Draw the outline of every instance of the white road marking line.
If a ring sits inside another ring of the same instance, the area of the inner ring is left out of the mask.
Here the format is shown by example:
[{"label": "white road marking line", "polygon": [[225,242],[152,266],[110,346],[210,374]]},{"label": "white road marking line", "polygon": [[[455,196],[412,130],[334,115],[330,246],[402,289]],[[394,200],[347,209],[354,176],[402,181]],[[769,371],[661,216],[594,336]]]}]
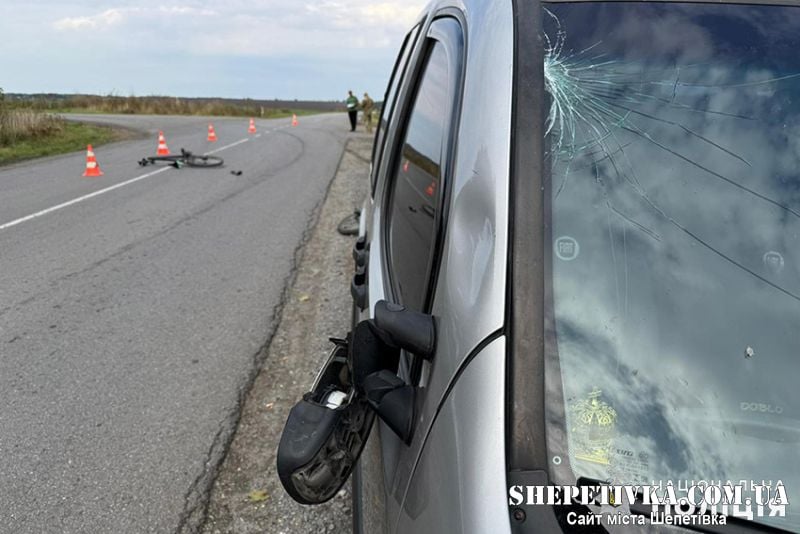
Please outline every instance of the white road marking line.
[{"label": "white road marking line", "polygon": [[224,150],[243,143],[249,141],[249,138],[245,138],[235,142],[216,149],[208,152],[205,154],[213,154]]},{"label": "white road marking line", "polygon": [[[82,196],[23,217],[0,225],[0,231],[4,230],[25,222],[38,218],[42,216],[73,205],[98,196],[122,187],[153,176],[173,168],[174,167],[164,167],[100,190]],[[246,138],[224,146],[207,153],[212,154],[240,144],[250,140]]]},{"label": "white road marking line", "polygon": [[165,167],[114,185],[51,207],[15,220],[0,225],[0,231],[15,226],[19,224],[42,216],[89,199],[155,175],[170,169],[172,167]]}]

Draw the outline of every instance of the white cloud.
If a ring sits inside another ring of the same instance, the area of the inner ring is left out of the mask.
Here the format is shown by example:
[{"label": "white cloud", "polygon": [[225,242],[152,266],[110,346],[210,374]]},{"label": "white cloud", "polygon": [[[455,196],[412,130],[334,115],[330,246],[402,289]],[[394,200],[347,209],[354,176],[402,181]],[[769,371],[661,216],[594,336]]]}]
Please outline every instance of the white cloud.
[{"label": "white cloud", "polygon": [[158,11],[162,13],[167,13],[187,15],[211,16],[218,15],[217,11],[210,9],[201,9],[185,6],[159,6]]},{"label": "white cloud", "polygon": [[[96,38],[95,46],[101,43],[103,47],[126,46],[141,52],[166,48],[172,53],[187,53],[195,55],[258,57],[278,58],[286,56],[316,59],[354,59],[363,52],[368,57],[374,57],[376,49],[392,54],[420,12],[423,4],[394,1],[371,2],[367,0],[325,0],[290,3],[274,0],[229,0],[223,5],[194,1],[189,5],[163,5],[153,0],[143,0],[135,5],[119,5],[101,12],[58,18],[51,26],[66,35],[90,29],[95,32],[109,30]],[[92,35],[81,33],[82,40],[91,39]]]},{"label": "white cloud", "polygon": [[75,30],[92,29],[112,26],[121,22],[124,18],[123,10],[117,9],[110,9],[96,15],[79,17],[68,17],[57,20],[53,25],[56,29],[63,30]]},{"label": "white cloud", "polygon": [[[166,15],[189,16],[210,16],[217,15],[216,11],[209,9],[200,9],[188,6],[162,6],[154,8],[126,7],[109,9],[94,15],[62,18],[55,21],[52,26],[59,30],[103,29],[119,25],[123,22],[138,18],[143,21]],[[186,19],[175,19],[185,21]]]},{"label": "white cloud", "polygon": [[413,23],[422,10],[422,5],[408,4],[402,5],[398,5],[394,3],[385,3],[371,4],[363,7],[362,12],[365,18],[365,22],[369,24],[390,25],[400,26],[404,28],[409,28]]},{"label": "white cloud", "polygon": [[377,3],[360,0],[334,1],[324,0],[319,2],[305,4],[305,8],[309,13],[318,14],[328,20],[331,26],[339,28],[347,28],[367,30],[409,29],[421,11],[423,4],[414,3],[386,2]]}]

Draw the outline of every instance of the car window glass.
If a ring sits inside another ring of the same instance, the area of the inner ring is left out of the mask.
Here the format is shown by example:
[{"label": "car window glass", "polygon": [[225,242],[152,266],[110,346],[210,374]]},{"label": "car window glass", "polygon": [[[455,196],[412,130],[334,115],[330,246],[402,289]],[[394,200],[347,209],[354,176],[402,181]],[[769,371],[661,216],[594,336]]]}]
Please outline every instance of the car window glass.
[{"label": "car window glass", "polygon": [[[546,134],[545,184],[551,269],[545,287],[553,288],[545,309],[546,402],[550,462],[554,483],[572,483],[578,477],[650,484],[654,481],[783,481],[790,503],[800,498],[800,396],[797,385],[800,359],[800,123],[800,9],[789,6],[655,2],[567,2],[542,6],[543,71],[547,102],[542,126]],[[787,531],[800,532],[800,507],[787,507],[784,516],[751,517]]]},{"label": "car window glass", "polygon": [[452,99],[448,85],[449,75],[448,57],[443,45],[437,42],[431,48],[408,120],[400,151],[393,172],[389,211],[389,234],[390,272],[401,302],[411,308],[420,310],[424,304],[427,282],[428,266],[435,237],[436,211],[439,205],[443,140],[446,120]]},{"label": "car window glass", "polygon": [[[383,148],[384,141],[389,119],[390,119],[394,106],[400,81],[403,77],[410,54],[414,47],[419,30],[419,26],[415,26],[409,33],[404,42],[396,63],[388,86],[384,98],[382,106],[380,119],[378,123],[373,151],[373,159],[374,167],[373,172],[377,173]],[[375,175],[373,173],[373,185]]]}]

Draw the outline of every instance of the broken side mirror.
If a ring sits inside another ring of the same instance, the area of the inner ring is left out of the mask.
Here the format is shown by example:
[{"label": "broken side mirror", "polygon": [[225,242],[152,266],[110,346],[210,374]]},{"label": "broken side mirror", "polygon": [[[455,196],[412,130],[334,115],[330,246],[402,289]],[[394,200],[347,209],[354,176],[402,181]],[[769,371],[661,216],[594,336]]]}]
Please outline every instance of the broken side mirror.
[{"label": "broken side mirror", "polygon": [[[363,366],[357,374],[357,382],[363,390],[367,400],[376,413],[404,443],[409,444],[412,436],[415,409],[416,389],[414,385],[408,384],[397,375],[397,359],[390,365],[385,362],[376,362],[370,366]],[[387,346],[403,349],[428,360],[433,358],[436,346],[435,323],[433,316],[408,309],[400,305],[381,300],[376,304],[373,323],[371,327]],[[399,359],[399,350],[395,356]]]},{"label": "broken side mirror", "polygon": [[336,344],[307,394],[291,409],[278,447],[277,466],[279,477],[288,494],[300,504],[320,504],[333,497],[349,477],[368,437],[375,415],[365,397],[362,386],[365,377],[381,369],[397,369],[399,350],[384,343],[371,321],[361,321],[346,340],[331,339]]},{"label": "broken side mirror", "polygon": [[435,321],[432,315],[410,310],[401,305],[382,300],[377,302],[375,306],[374,321],[378,329],[384,336],[385,341],[390,345],[401,348],[428,360],[432,359],[436,346]]},{"label": "broken side mirror", "polygon": [[365,395],[370,405],[380,417],[404,443],[409,444],[412,434],[412,427],[414,416],[415,386],[408,385],[396,374],[387,370],[382,370],[366,377],[364,384]]},{"label": "broken side mirror", "polygon": [[314,382],[311,390],[291,410],[283,431],[277,452],[277,469],[279,477],[285,489],[293,499],[302,504],[319,504],[331,499],[343,485],[351,473],[367,439],[374,417],[373,413],[364,399],[355,392],[348,363],[348,343],[343,340],[334,340],[335,346]]},{"label": "broken side mirror", "polygon": [[435,350],[435,324],[432,316],[409,310],[380,300],[375,309],[375,319],[363,321],[357,325],[346,340],[332,339],[335,345],[308,393],[292,408],[282,433],[277,456],[277,469],[281,481],[288,494],[301,504],[318,504],[333,498],[349,477],[364,446],[376,413],[406,444],[411,440],[415,405],[415,387],[404,382],[397,374],[401,348],[428,359],[432,358]]}]

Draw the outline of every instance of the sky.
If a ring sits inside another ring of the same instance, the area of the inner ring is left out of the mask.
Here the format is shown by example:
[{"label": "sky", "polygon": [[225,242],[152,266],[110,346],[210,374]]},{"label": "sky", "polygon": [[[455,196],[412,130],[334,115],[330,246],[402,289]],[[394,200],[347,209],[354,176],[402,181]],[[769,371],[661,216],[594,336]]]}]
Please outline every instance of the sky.
[{"label": "sky", "polygon": [[136,0],[95,1],[83,0],[0,0],[0,87],[11,93],[45,92],[132,95],[154,95],[273,99],[342,100],[350,88],[359,96],[365,91],[381,99],[396,55],[403,38],[424,6],[424,1],[384,0]]}]

